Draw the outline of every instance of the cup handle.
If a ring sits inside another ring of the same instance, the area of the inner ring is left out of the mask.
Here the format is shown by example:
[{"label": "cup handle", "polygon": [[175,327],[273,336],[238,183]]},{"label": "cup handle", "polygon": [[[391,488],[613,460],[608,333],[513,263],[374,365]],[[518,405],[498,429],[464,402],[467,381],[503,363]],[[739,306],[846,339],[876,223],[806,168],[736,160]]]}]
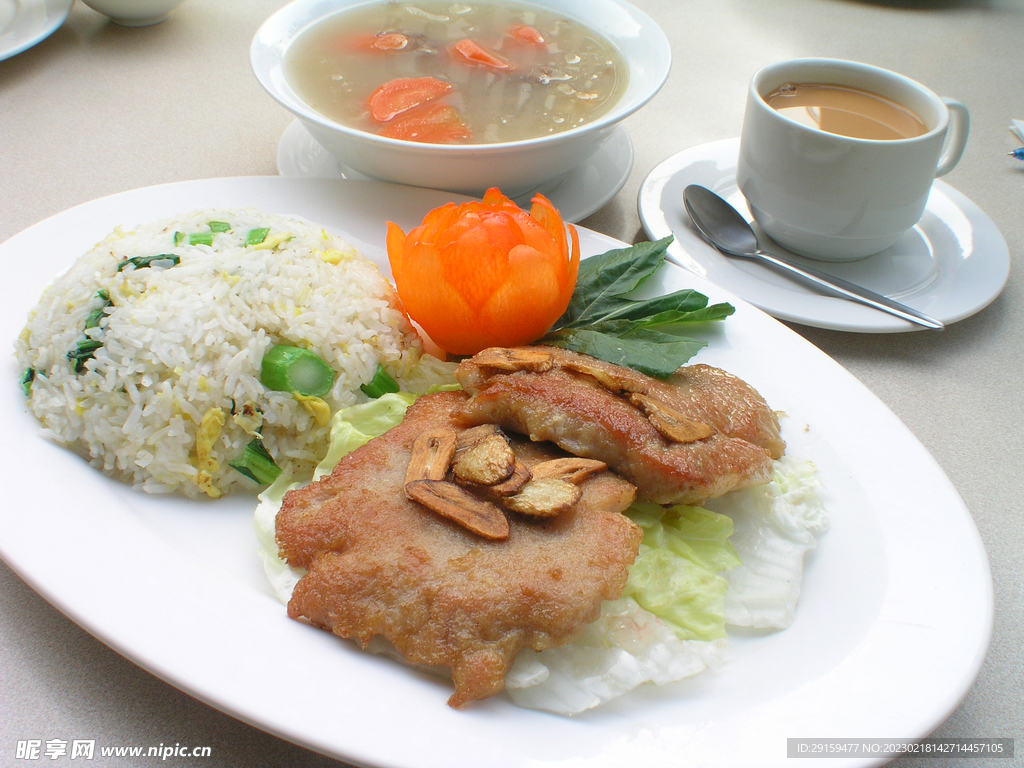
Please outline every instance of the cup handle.
[{"label": "cup handle", "polygon": [[950,118],[942,153],[940,157],[935,175],[937,177],[943,176],[954,168],[961,158],[966,146],[970,128],[970,117],[967,108],[959,101],[944,96],[941,100],[945,103],[949,111]]}]

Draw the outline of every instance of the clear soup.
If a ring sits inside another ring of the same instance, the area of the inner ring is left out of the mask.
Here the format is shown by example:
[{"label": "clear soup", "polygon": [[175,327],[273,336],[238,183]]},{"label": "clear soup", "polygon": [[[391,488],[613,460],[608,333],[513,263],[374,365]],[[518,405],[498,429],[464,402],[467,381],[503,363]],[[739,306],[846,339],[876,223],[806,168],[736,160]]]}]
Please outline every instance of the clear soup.
[{"label": "clear soup", "polygon": [[328,17],[300,35],[285,53],[284,75],[299,96],[316,111],[341,124],[393,138],[431,143],[500,143],[530,139],[575,128],[605,114],[623,94],[628,80],[624,59],[611,42],[580,23],[544,9],[517,3],[457,3],[426,0],[415,4],[388,2],[355,8]]}]

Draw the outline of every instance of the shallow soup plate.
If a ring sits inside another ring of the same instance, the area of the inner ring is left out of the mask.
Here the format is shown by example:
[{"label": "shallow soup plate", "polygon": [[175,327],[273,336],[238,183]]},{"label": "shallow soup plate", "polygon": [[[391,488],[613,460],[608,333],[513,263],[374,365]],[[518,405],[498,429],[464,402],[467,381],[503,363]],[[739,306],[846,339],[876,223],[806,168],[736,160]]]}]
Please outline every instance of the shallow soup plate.
[{"label": "shallow soup plate", "polygon": [[285,75],[285,57],[293,42],[311,27],[340,12],[375,4],[381,0],[296,0],[269,17],[255,35],[249,55],[253,71],[264,89],[281,105],[294,114],[314,138],[344,166],[370,178],[479,196],[489,187],[497,187],[512,198],[550,185],[599,151],[624,119],[641,108],[657,94],[668,76],[672,56],[666,36],[654,21],[622,0],[590,0],[584,5],[575,0],[534,0],[527,5],[554,12],[581,23],[608,39],[618,50],[627,68],[628,84],[611,109],[590,122],[565,131],[529,139],[501,143],[431,144],[383,137],[335,122],[304,103]]}]

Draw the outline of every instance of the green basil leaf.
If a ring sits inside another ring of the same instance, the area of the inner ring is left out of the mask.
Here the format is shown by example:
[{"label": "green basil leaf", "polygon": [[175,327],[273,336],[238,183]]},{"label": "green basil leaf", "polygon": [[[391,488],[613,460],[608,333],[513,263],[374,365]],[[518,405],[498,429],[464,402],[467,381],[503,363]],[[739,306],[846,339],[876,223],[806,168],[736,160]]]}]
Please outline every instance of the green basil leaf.
[{"label": "green basil leaf", "polygon": [[722,309],[715,309],[710,315],[707,311],[708,297],[692,289],[684,289],[667,295],[644,300],[629,299],[621,297],[607,300],[607,312],[600,318],[585,324],[575,323],[563,327],[582,327],[598,322],[606,322],[612,320],[630,320],[646,322],[651,318],[670,313],[679,320],[661,320],[660,324],[667,322],[699,322],[710,319],[721,319],[734,311],[731,305],[723,304],[715,307],[728,307],[729,311],[720,315]]},{"label": "green basil leaf", "polygon": [[638,325],[645,328],[700,323],[705,322],[718,321],[730,316],[736,311],[731,304],[723,303],[692,311],[680,312],[669,310],[635,320]]},{"label": "green basil leaf", "polygon": [[684,289],[667,295],[644,300],[626,300],[623,309],[614,313],[615,318],[632,319],[642,319],[666,311],[673,311],[681,313],[688,313],[704,309],[707,305],[709,299],[699,292],[692,289]]},{"label": "green basil leaf", "polygon": [[576,288],[566,311],[540,343],[553,345],[590,355],[610,363],[626,366],[658,378],[667,378],[707,344],[683,335],[681,326],[724,319],[736,310],[726,302],[708,306],[708,297],[692,289],[683,289],[667,295],[644,299],[629,298],[663,263],[668,245],[673,241],[671,236],[658,241],[642,243],[589,258],[581,262]]},{"label": "green basil leaf", "polygon": [[583,326],[601,320],[610,310],[620,307],[620,297],[635,290],[660,267],[664,260],[665,251],[672,240],[670,236],[661,240],[641,243],[624,249],[616,249],[581,261],[575,289],[566,312],[555,324],[555,328]]},{"label": "green basil leaf", "polygon": [[544,338],[542,343],[567,349],[589,355],[608,362],[628,367],[657,378],[667,378],[702,348],[706,346],[705,342],[634,327],[621,336],[595,329],[569,329],[555,332]]}]

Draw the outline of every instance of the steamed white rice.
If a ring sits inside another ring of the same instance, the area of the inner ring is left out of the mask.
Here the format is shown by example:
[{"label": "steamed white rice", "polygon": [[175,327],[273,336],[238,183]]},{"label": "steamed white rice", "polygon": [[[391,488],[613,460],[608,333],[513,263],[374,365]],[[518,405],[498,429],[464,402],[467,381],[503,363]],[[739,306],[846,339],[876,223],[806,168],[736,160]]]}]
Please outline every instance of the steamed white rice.
[{"label": "steamed white rice", "polygon": [[[297,478],[308,477],[329,445],[329,424],[315,418],[316,408],[286,392],[272,392],[260,383],[261,360],[270,347],[283,344],[311,349],[337,372],[332,390],[322,398],[332,413],[367,398],[357,388],[372,379],[379,363],[400,382],[413,373],[423,350],[391,287],[375,266],[343,241],[315,225],[251,210],[204,210],[129,230],[119,228],[83,256],[46,290],[15,346],[19,365],[28,375],[28,403],[49,438],[78,452],[105,473],[152,493],[179,491],[193,498],[258,487],[230,466],[258,433],[277,464]],[[86,338],[103,343],[77,373],[67,354]],[[212,245],[189,245],[189,234],[211,232],[210,222],[228,222],[231,231],[214,233]],[[118,266],[130,258],[173,253],[180,261],[163,260],[144,267]],[[267,238],[260,245],[244,245],[249,231],[269,227]],[[103,307],[98,327],[84,329],[91,312]],[[225,421],[217,434],[217,408]]]}]

